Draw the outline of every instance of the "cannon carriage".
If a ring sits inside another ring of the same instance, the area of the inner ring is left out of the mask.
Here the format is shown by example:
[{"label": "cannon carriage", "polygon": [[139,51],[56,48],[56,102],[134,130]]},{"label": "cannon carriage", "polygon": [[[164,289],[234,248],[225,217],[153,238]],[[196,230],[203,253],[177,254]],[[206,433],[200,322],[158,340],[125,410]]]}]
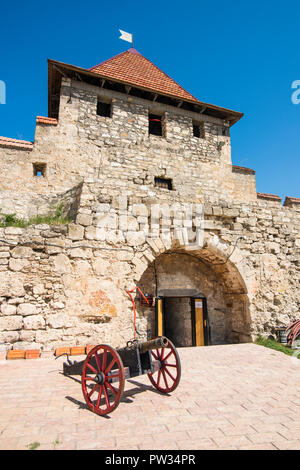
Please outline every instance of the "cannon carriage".
[{"label": "cannon carriage", "polygon": [[82,391],[87,405],[89,409],[99,415],[106,415],[115,410],[118,406],[124,390],[125,380],[131,378],[146,374],[152,384],[159,392],[167,394],[175,390],[179,383],[181,374],[180,358],[176,349],[172,342],[165,337],[158,337],[147,342],[129,341],[126,346],[117,350],[108,345],[102,344],[97,345],[89,351],[85,360],[78,362],[73,362],[69,360],[63,364],[63,371],[65,375],[81,375]]}]

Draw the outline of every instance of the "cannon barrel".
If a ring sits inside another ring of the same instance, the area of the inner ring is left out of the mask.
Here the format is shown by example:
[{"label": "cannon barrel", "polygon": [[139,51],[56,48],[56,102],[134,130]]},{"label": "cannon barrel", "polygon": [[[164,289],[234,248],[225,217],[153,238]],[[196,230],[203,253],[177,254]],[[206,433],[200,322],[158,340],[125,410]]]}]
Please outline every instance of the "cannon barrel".
[{"label": "cannon barrel", "polygon": [[139,343],[138,346],[140,353],[144,353],[144,352],[159,348],[167,347],[168,345],[168,340],[166,337],[162,336],[142,343]]}]

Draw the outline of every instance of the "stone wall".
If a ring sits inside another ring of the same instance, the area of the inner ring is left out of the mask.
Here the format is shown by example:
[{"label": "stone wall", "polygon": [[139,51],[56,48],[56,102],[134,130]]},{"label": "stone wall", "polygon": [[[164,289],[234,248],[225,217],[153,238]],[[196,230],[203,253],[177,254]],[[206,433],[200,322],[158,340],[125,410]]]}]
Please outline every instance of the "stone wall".
[{"label": "stone wall", "polygon": [[[187,288],[195,286],[207,296],[208,313],[211,321],[213,343],[248,341],[258,333],[271,334],[277,325],[285,325],[299,317],[299,211],[268,202],[262,201],[257,204],[226,206],[205,204],[205,234],[204,245],[191,249],[174,238],[175,231],[170,239],[162,237],[145,240],[137,229],[143,216],[150,223],[150,208],[147,216],[140,214],[143,206],[127,206],[129,222],[125,228],[115,230],[115,223],[100,225],[107,212],[94,218],[91,214],[79,214],[77,223],[67,226],[34,226],[26,229],[12,228],[1,229],[0,273],[1,329],[0,341],[8,348],[25,349],[40,347],[46,350],[65,345],[80,345],[103,342],[119,346],[133,337],[133,310],[127,291],[137,284],[155,296],[153,265],[155,261],[159,288],[174,286]],[[152,336],[154,329],[154,309],[142,306],[137,300],[137,330],[143,339]],[[118,221],[122,220],[124,207],[111,212]],[[162,214],[159,219],[160,228],[166,222]],[[176,220],[171,216],[171,229]],[[192,226],[196,226],[194,213]],[[167,257],[173,261],[166,264]]]},{"label": "stone wall", "polygon": [[59,193],[55,192],[47,194],[43,194],[27,193],[21,194],[13,190],[1,191],[0,194],[0,214],[16,214],[18,217],[26,219],[38,215],[54,215],[58,207],[61,206],[64,214],[71,220],[76,218],[80,204],[81,191],[82,187],[82,183],[80,183],[75,186],[65,191]]},{"label": "stone wall", "polygon": [[[231,200],[237,197],[242,201],[256,200],[255,175],[240,174],[238,179],[232,171],[230,139],[228,125],[225,121],[141,99],[78,82],[64,79],[61,88],[59,118],[58,122],[37,121],[34,145],[12,145],[0,141],[0,167],[2,177],[0,183],[0,200],[3,211],[8,212],[13,209],[19,217],[35,213],[47,204],[47,199],[68,191],[82,182],[95,181],[110,194],[118,194],[119,188],[131,188],[132,192],[157,195],[161,198],[162,193],[154,188],[154,176],[172,178],[174,198],[179,200],[200,201],[207,195],[222,197]],[[148,112],[164,114],[165,137],[160,137],[148,134]],[[98,96],[112,101],[112,118],[106,118],[96,114]],[[192,124],[195,119],[205,124],[205,138],[197,138],[192,136]],[[45,177],[37,178],[32,171],[34,163],[43,163],[47,165]]]},{"label": "stone wall", "polygon": [[[275,326],[284,325],[299,317],[299,248],[300,218],[299,203],[291,197],[284,207],[278,199],[256,196],[254,171],[231,165],[229,128],[222,120],[74,81],[62,80],[59,119],[56,125],[38,121],[34,144],[16,148],[0,142],[1,171],[0,206],[3,212],[12,212],[23,217],[53,210],[58,201],[63,201],[67,212],[75,221],[67,226],[33,226],[23,229],[9,227],[0,229],[0,341],[8,348],[24,349],[39,347],[47,350],[66,345],[80,345],[103,342],[119,347],[133,337],[133,315],[131,301],[126,291],[137,284],[156,296],[153,269],[155,263],[161,285],[193,285],[205,293],[212,327],[212,343],[248,341],[256,335],[274,333]],[[154,309],[142,306],[137,300],[137,329],[142,338],[150,337],[154,330]],[[164,137],[148,135],[148,111],[164,115]],[[112,101],[112,117],[108,118],[96,115],[97,96]],[[179,229],[182,225],[189,237],[201,226],[205,233],[204,242],[189,246]],[[195,119],[204,122],[205,139],[192,137],[192,124]],[[154,177],[171,178],[173,190],[155,187]],[[46,177],[33,177],[33,163],[47,163]],[[188,204],[194,204],[190,220],[187,216]],[[174,260],[168,267],[166,261],[169,256]],[[170,229],[170,236],[161,236]],[[204,209],[204,220],[202,224],[202,205]]]}]

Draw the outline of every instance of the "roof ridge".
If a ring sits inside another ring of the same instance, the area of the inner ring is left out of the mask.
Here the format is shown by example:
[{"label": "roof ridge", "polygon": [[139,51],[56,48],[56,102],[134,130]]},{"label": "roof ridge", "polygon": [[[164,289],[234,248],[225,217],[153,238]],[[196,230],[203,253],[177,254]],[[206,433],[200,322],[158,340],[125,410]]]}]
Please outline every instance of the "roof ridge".
[{"label": "roof ridge", "polygon": [[183,88],[180,84],[167,74],[155,64],[149,59],[143,55],[141,53],[140,55],[145,59],[159,71],[164,74],[167,78],[173,81],[177,85],[185,92],[191,95],[195,100],[200,101],[195,97],[189,92]]}]

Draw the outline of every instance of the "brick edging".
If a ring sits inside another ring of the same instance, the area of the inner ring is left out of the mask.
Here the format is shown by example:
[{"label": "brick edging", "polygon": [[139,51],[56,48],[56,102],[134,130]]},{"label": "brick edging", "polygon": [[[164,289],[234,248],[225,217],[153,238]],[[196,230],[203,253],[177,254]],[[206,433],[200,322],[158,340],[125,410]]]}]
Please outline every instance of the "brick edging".
[{"label": "brick edging", "polygon": [[[2,358],[8,360],[25,359],[35,359],[43,357],[43,351],[37,349],[32,350],[8,350],[5,357]],[[97,345],[87,345],[85,346],[81,346],[65,347],[57,348],[54,352],[53,350],[52,355],[57,357],[62,354],[67,354],[72,356],[77,355],[83,355],[87,354],[92,348]],[[45,351],[48,356],[51,352]]]}]

